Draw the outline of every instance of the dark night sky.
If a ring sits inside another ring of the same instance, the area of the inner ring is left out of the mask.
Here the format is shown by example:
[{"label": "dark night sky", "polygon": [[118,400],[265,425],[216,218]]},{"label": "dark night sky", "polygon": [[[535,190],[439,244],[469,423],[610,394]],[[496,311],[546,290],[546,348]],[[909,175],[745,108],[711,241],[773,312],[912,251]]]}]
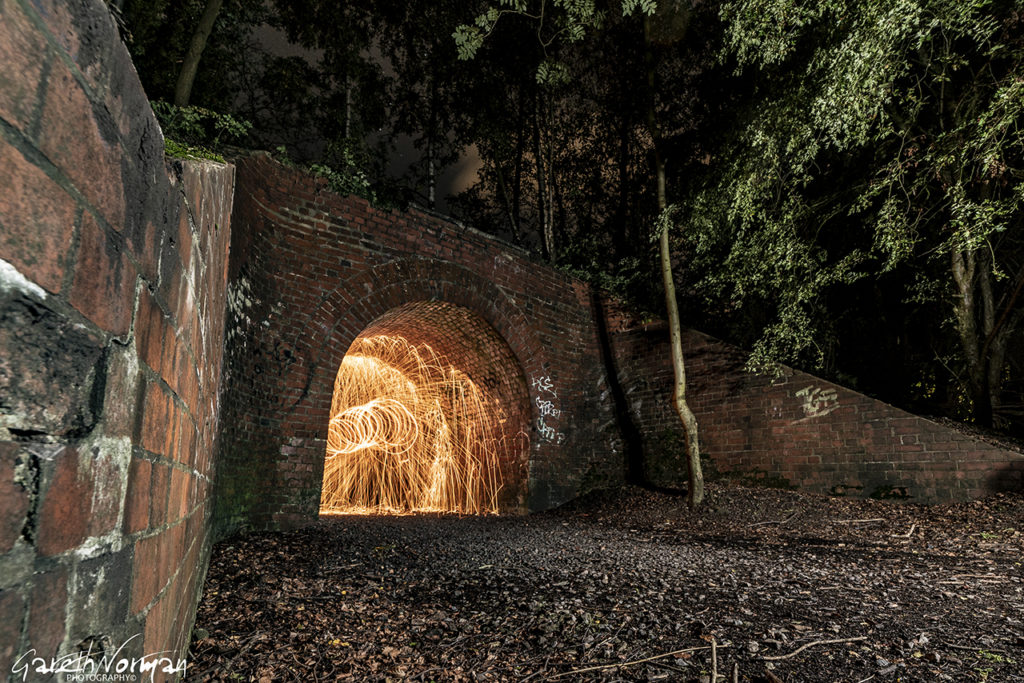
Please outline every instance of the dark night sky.
[{"label": "dark night sky", "polygon": [[[455,164],[442,170],[437,179],[437,210],[445,213],[448,209],[446,197],[464,190],[475,182],[482,163],[474,148],[469,148]],[[298,56],[313,62],[319,57],[318,51],[306,49],[289,42],[283,31],[264,24],[256,30],[255,37],[258,42],[273,54],[281,56]],[[410,165],[420,157],[419,153],[414,147],[411,139],[406,136],[402,136],[394,141],[395,149],[388,166],[388,173],[397,178],[405,173]]]}]

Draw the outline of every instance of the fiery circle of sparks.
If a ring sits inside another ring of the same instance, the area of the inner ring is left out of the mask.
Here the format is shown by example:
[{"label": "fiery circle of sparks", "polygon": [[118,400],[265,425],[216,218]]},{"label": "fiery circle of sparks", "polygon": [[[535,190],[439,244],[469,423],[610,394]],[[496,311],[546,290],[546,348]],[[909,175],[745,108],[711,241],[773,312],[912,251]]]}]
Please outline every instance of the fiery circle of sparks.
[{"label": "fiery circle of sparks", "polygon": [[507,456],[508,442],[502,430],[503,411],[497,401],[487,396],[466,374],[443,362],[428,345],[413,346],[403,337],[382,335],[358,339],[344,358],[335,383],[320,508],[321,514],[432,512],[453,512],[465,514],[497,513],[502,480],[500,461]]}]

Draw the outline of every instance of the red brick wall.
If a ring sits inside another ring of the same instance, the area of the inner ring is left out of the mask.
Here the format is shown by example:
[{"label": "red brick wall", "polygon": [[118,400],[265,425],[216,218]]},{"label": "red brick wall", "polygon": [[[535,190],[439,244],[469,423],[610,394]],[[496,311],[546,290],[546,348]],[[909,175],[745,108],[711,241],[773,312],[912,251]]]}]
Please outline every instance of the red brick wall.
[{"label": "red brick wall", "polygon": [[[495,390],[527,444],[510,472],[513,508],[542,509],[567,500],[591,486],[622,481],[629,421],[618,419],[612,405],[619,395],[645,443],[651,478],[670,483],[681,479],[677,424],[665,401],[672,380],[663,332],[640,327],[584,285],[475,230],[420,212],[391,212],[327,192],[322,182],[258,155],[241,160],[233,204],[234,168],[210,163],[164,163],[161,134],[105,5],[98,0],[0,0],[0,326],[0,667],[29,652],[44,658],[127,643],[120,655],[183,654],[206,566],[214,518],[220,530],[301,523],[316,516],[333,382],[347,347],[366,330],[397,332],[431,343],[439,353]],[[745,374],[738,351],[697,333],[687,333],[691,396],[714,468],[821,491],[870,493],[903,492],[918,500],[962,499],[1021,484],[1022,456],[996,449],[848,390],[790,370],[779,383]],[[618,364],[618,381],[609,382],[603,361],[607,350]],[[216,479],[216,516],[209,502]]]},{"label": "red brick wall", "polygon": [[[218,456],[218,522],[225,532],[241,527],[301,523],[317,515],[327,427],[334,379],[347,348],[358,335],[394,309],[419,302],[439,301],[460,308],[471,324],[450,325],[427,314],[405,331],[414,336],[432,328],[437,350],[466,372],[477,359],[495,354],[472,348],[495,343],[517,365],[515,382],[525,388],[525,405],[511,406],[529,442],[521,481],[513,484],[525,488],[525,509],[542,509],[571,499],[588,480],[618,480],[621,472],[610,409],[598,399],[605,386],[588,286],[531,260],[524,253],[475,230],[417,211],[402,212],[377,209],[355,197],[343,198],[326,191],[324,182],[276,163],[264,154],[239,160],[233,226],[222,446]],[[492,331],[484,340],[472,331],[482,326]]]},{"label": "red brick wall", "polygon": [[184,652],[209,548],[211,459],[217,426],[233,168],[213,163],[164,163],[162,136],[107,8],[101,1],[1,0],[0,5],[0,319],[0,670],[10,673],[15,659],[31,651],[44,658],[100,646],[115,648],[127,642],[123,657],[166,651],[177,657]]},{"label": "red brick wall", "polygon": [[[1024,454],[1001,449],[846,388],[789,368],[777,380],[744,372],[746,356],[737,348],[690,330],[684,334],[690,404],[699,421],[701,446],[712,471],[770,485],[790,486],[808,491],[849,495],[906,497],[919,503],[967,500],[1000,490],[1021,490],[1024,473]],[[649,476],[663,485],[676,486],[685,482],[685,467],[677,419],[669,404],[673,375],[668,352],[668,334],[663,324],[645,326],[621,314],[613,322],[612,343],[633,419],[644,436]]]},{"label": "red brick wall", "polygon": [[[238,161],[227,328],[224,436],[218,456],[217,522],[222,533],[241,528],[301,524],[316,517],[333,380],[346,350],[357,336],[379,325],[429,343],[467,371],[487,357],[507,355],[516,383],[527,388],[525,406],[510,406],[529,441],[518,487],[525,492],[524,510],[538,510],[564,502],[590,487],[622,482],[631,425],[644,449],[647,476],[656,483],[678,487],[686,478],[678,421],[667,402],[672,380],[665,328],[646,329],[610,300],[598,306],[590,288],[473,229],[414,210],[405,213],[376,209],[363,200],[331,194],[322,181],[278,164],[263,154]],[[903,494],[921,501],[960,500],[1020,484],[1020,458],[859,394],[789,369],[778,382],[743,372],[744,356],[736,349],[695,332],[686,333],[691,401],[701,423],[702,444],[711,471],[815,491],[869,495]],[[464,322],[451,324],[428,306],[409,323],[386,325],[394,311],[432,300],[456,308]],[[608,382],[597,321],[603,315],[609,332],[607,353],[615,359],[617,381]],[[615,414],[616,394],[622,398],[629,421]]]}]

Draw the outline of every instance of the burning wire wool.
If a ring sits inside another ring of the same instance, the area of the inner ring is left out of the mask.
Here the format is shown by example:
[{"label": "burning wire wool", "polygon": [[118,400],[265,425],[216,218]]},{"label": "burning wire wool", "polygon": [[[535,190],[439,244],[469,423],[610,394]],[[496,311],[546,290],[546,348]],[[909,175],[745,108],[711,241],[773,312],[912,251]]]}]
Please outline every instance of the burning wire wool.
[{"label": "burning wire wool", "polygon": [[320,510],[326,514],[443,511],[469,514],[496,513],[502,484],[501,463],[513,454],[508,451],[515,440],[504,437],[504,411],[464,373],[442,362],[429,345],[414,346],[402,337],[380,335],[357,340],[344,358],[335,383]]}]

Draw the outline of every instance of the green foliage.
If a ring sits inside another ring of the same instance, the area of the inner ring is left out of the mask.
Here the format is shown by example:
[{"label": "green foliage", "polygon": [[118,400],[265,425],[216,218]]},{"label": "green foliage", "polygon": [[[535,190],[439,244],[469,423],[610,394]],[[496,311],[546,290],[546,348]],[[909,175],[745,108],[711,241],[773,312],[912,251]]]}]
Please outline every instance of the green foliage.
[{"label": "green foliage", "polygon": [[165,139],[165,153],[170,157],[193,159],[206,159],[224,163],[224,157],[215,150],[226,144],[235,144],[243,142],[252,126],[248,122],[240,120],[228,114],[222,114],[204,108],[192,106],[179,107],[166,102],[159,101],[150,103],[163,130]]},{"label": "green foliage", "polygon": [[[146,91],[152,100],[172,100],[176,81],[191,38],[205,7],[205,0],[124,0],[118,3],[122,8],[125,41]],[[244,0],[224,0],[200,63],[190,102],[219,111],[231,111],[235,106],[241,82],[240,74],[252,61],[251,31],[266,20],[266,9],[263,3]]]},{"label": "green foliage", "polygon": [[824,365],[829,344],[829,301],[839,289],[867,277],[880,278],[891,272],[919,284],[904,295],[920,304],[942,304],[953,292],[948,264],[953,254],[985,255],[995,281],[1006,280],[1006,264],[1021,265],[1020,231],[1024,217],[1024,52],[1020,2],[940,0],[731,0],[722,5],[725,53],[739,79],[756,70],[752,96],[686,207],[687,242],[703,275],[698,286],[709,302],[729,308],[756,307],[773,312],[756,343],[751,364],[757,368],[778,359]]},{"label": "green foliage", "polygon": [[330,190],[342,195],[356,195],[377,204],[378,197],[365,170],[369,164],[368,157],[354,141],[347,140],[330,144],[324,163],[311,165],[310,169],[314,174],[327,179]]},{"label": "green foliage", "polygon": [[202,159],[215,161],[219,163],[225,163],[224,157],[217,153],[204,147],[189,145],[177,142],[169,138],[165,138],[165,154],[173,158],[192,159]]},{"label": "green foliage", "polygon": [[[559,0],[532,2],[525,0],[498,0],[498,6],[490,6],[476,16],[472,24],[459,24],[452,34],[460,59],[465,60],[473,59],[488,37],[492,34],[501,18],[506,15],[515,15],[536,21],[536,37],[545,55],[536,68],[537,83],[544,85],[559,85],[570,81],[570,73],[565,64],[548,57],[548,50],[582,41],[589,31],[601,28],[608,16],[607,12],[598,10],[596,0]],[[624,17],[637,12],[648,15],[654,14],[657,7],[656,0],[622,0],[621,12]]]},{"label": "green foliage", "polygon": [[592,284],[615,295],[619,298],[630,303],[634,313],[645,319],[653,319],[664,315],[654,304],[648,290],[651,286],[650,259],[642,259],[637,256],[631,256],[620,259],[611,268],[607,262],[607,253],[599,248],[599,243],[582,237],[572,241],[564,257],[564,261],[556,266],[562,272]]},{"label": "green foliage", "polygon": [[[653,100],[667,167],[673,262],[685,322],[754,349],[751,367],[770,370],[780,361],[812,366],[877,395],[927,403],[930,411],[970,412],[978,394],[968,388],[971,363],[954,306],[966,298],[952,283],[951,260],[972,261],[977,356],[1024,345],[986,332],[982,290],[992,289],[991,317],[1006,331],[1022,325],[1014,293],[1024,279],[1023,0],[725,0],[719,3],[571,0],[488,0],[468,6],[456,0],[340,3],[323,0],[259,3],[226,0],[202,62],[192,102],[254,122],[246,143],[268,149],[284,145],[302,166],[313,162],[335,190],[383,201],[433,202],[442,172],[480,162],[479,177],[448,206],[464,221],[551,257],[558,266],[626,296],[648,311],[663,305],[652,267],[658,215],[651,179],[651,148],[646,105]],[[129,46],[148,93],[167,99],[203,0],[129,0],[124,3]],[[270,54],[252,38],[265,21],[305,51],[288,57]],[[230,131],[177,112],[173,125],[203,139],[228,141]],[[1024,384],[1024,355],[1019,350],[1000,377]],[[643,17],[652,15],[648,45],[643,39]]]},{"label": "green foliage", "polygon": [[208,109],[196,106],[179,107],[167,102],[157,101],[151,103],[166,138],[194,148],[215,148],[224,144],[243,144],[252,127],[252,124],[229,114],[215,112]]}]

